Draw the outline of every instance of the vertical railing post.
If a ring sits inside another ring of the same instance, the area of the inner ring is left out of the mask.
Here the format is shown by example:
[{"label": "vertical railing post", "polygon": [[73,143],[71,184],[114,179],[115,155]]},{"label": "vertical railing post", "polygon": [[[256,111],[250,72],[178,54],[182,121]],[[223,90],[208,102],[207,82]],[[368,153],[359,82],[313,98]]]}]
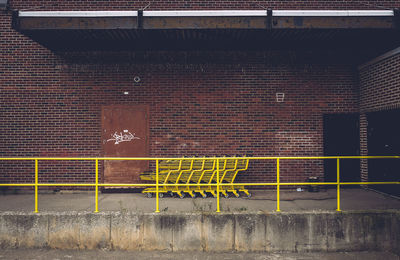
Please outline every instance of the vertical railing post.
[{"label": "vertical railing post", "polygon": [[338,157],[337,159],[337,211],[341,211],[340,206],[340,162]]},{"label": "vertical railing post", "polygon": [[38,210],[38,159],[35,159],[35,213],[36,213],[40,212]]},{"label": "vertical railing post", "polygon": [[280,161],[278,157],[277,160],[277,210],[275,211],[279,212],[280,210]]},{"label": "vertical railing post", "polygon": [[160,212],[159,209],[159,161],[160,160],[156,159],[156,211],[155,211],[156,213]]},{"label": "vertical railing post", "polygon": [[95,162],[95,213],[99,212],[98,209],[98,159],[96,159]]},{"label": "vertical railing post", "polygon": [[217,159],[217,211],[215,212],[220,212],[220,202],[219,187],[219,170],[220,172],[219,165],[220,161],[221,160]]}]

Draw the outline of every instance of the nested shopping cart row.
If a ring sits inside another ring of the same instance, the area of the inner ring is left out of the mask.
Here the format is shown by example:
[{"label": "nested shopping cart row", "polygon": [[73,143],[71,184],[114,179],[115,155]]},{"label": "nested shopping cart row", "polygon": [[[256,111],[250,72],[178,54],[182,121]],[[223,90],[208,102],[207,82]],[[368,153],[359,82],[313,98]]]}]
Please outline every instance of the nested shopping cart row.
[{"label": "nested shopping cart row", "polygon": [[[238,174],[248,169],[249,160],[241,158],[219,159],[193,158],[183,158],[174,160],[160,160],[159,165],[158,184],[159,182],[159,195],[161,198],[164,194],[177,195],[182,199],[187,194],[194,198],[199,194],[206,199],[208,193],[215,197],[217,196],[217,180],[219,175],[219,183],[229,184],[218,187],[221,195],[228,197],[232,194],[238,197],[243,193],[250,197],[251,195],[247,189],[242,185],[235,185],[234,182]],[[156,172],[144,173],[140,174],[141,180],[156,181]],[[156,192],[156,188],[151,187],[141,191],[151,198]],[[180,184],[179,186],[172,184]],[[183,184],[191,184],[186,186]]]}]

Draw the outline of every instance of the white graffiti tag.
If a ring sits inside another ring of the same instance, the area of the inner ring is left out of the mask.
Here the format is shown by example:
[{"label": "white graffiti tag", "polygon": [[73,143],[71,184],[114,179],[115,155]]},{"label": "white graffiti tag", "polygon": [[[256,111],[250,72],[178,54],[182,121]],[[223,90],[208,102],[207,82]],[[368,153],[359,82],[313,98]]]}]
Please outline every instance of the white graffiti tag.
[{"label": "white graffiti tag", "polygon": [[115,141],[115,144],[118,144],[122,142],[127,142],[131,141],[135,139],[140,139],[139,137],[135,136],[135,133],[131,134],[128,130],[124,130],[123,134],[121,131],[119,134],[116,131],[112,136],[111,134],[112,138],[107,140],[107,142],[111,141]]}]

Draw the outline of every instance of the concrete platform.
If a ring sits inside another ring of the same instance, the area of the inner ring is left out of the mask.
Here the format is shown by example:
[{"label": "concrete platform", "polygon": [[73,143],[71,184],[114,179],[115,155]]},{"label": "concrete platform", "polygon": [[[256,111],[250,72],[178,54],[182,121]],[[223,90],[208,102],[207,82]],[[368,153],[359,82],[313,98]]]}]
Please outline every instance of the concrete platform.
[{"label": "concrete platform", "polygon": [[238,213],[138,213],[127,211],[113,211],[97,213],[87,212],[43,212],[39,213],[9,212],[0,212],[0,249],[39,248],[86,250],[102,249],[107,250],[124,250],[140,252],[144,251],[229,253],[230,252],[262,252],[275,253],[286,252],[290,253],[307,252],[345,252],[376,251],[400,254],[400,210],[394,210],[370,211],[344,211],[339,213],[334,211],[268,212]]},{"label": "concrete platform", "polygon": [[[94,213],[95,203],[94,192],[76,193],[67,192],[43,193],[39,195],[39,213],[33,213],[34,205],[34,194],[0,195],[0,249],[26,249],[43,248],[85,250],[103,249],[108,250],[125,250],[139,252],[148,251],[212,253],[247,252],[288,253],[364,251],[400,253],[400,200],[374,191],[361,189],[343,189],[341,193],[342,205],[342,212],[336,212],[336,190],[328,190],[315,193],[288,191],[281,192],[281,212],[276,212],[276,191],[253,191],[252,198],[221,198],[221,213],[216,213],[216,198],[186,198],[182,199],[167,197],[160,199],[160,213],[154,213],[156,200],[137,193],[113,194],[99,194],[99,213]],[[268,259],[261,255],[261,259]]]},{"label": "concrete platform", "polygon": [[[293,191],[281,191],[281,211],[336,211],[336,189],[330,189],[329,190],[312,193],[305,191],[301,192]],[[94,211],[95,207],[95,199],[94,192],[58,192],[56,193],[43,193],[39,194],[39,212]],[[400,199],[378,193],[372,190],[358,189],[347,189],[341,189],[341,208],[343,211],[352,210],[379,210],[400,209]],[[139,213],[150,213],[155,211],[155,198],[148,198],[140,193],[99,193],[99,211],[129,211]],[[276,210],[276,192],[272,191],[252,191],[253,196],[250,198],[221,198],[220,203],[222,212],[272,212]],[[168,213],[187,212],[216,212],[216,198],[188,198],[180,199],[166,196],[160,199],[160,211]],[[34,193],[30,194],[14,194],[0,195],[0,211],[7,211],[30,212],[34,211]]]}]

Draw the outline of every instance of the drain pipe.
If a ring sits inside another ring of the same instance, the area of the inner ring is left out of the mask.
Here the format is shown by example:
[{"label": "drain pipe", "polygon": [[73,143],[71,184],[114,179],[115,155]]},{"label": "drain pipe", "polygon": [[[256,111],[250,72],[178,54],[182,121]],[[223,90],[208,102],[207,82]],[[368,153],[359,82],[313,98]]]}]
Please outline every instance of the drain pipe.
[{"label": "drain pipe", "polygon": [[137,28],[139,29],[143,29],[143,10],[138,10],[137,13]]},{"label": "drain pipe", "polygon": [[399,31],[400,29],[400,9],[398,8],[396,8],[393,10],[395,22],[395,26]]},{"label": "drain pipe", "polygon": [[271,30],[272,28],[272,24],[273,20],[272,22],[273,14],[272,9],[268,8],[267,10],[266,23],[267,30]]}]

